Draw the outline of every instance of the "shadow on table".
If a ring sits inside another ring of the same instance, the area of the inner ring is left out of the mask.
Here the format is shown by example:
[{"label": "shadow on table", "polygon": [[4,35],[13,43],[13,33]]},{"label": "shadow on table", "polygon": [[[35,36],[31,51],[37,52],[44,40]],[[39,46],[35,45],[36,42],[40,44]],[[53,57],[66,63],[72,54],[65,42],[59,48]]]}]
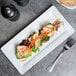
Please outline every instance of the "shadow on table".
[{"label": "shadow on table", "polygon": [[8,2],[5,0],[1,0],[0,3],[0,7]]}]

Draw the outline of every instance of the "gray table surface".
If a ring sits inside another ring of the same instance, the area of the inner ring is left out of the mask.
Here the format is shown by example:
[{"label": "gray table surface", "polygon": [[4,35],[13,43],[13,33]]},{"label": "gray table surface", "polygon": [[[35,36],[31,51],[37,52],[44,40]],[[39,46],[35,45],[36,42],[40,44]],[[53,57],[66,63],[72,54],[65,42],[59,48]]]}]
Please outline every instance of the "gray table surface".
[{"label": "gray table surface", "polygon": [[[49,7],[50,7],[51,4],[55,5],[58,9],[63,15],[66,19],[72,26],[76,31],[76,9],[72,10],[66,8],[57,3],[56,0],[30,0],[29,4],[27,6],[23,7],[18,6],[14,1],[15,0],[5,0],[7,1],[14,4],[20,12],[21,16],[19,20],[15,22],[12,22],[2,17],[1,13],[0,16],[0,45],[1,45],[8,40],[24,27],[35,19]],[[34,66],[27,72],[22,76],[76,76],[76,46],[75,48],[76,44],[68,51],[64,53],[64,54],[60,59],[51,73],[48,73],[47,69],[46,71],[46,68],[55,58],[62,49],[63,46],[65,42],[64,42],[54,50],[48,55],[39,62]],[[15,68],[9,61],[1,51],[0,49],[0,76],[21,76],[17,70]],[[76,33],[75,32],[72,36],[75,40],[76,36]],[[0,3],[1,5],[1,1]]]}]

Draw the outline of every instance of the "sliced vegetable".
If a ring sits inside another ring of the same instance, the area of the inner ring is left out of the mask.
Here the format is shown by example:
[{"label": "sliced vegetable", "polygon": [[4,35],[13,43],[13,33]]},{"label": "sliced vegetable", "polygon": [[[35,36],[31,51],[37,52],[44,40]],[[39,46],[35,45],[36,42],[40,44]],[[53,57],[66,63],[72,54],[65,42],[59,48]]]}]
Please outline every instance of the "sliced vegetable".
[{"label": "sliced vegetable", "polygon": [[49,38],[51,37],[47,36],[45,38],[40,41],[40,46],[44,43],[49,40]]},{"label": "sliced vegetable", "polygon": [[48,27],[52,29],[53,28],[55,27],[53,25],[49,23],[50,24],[45,25]]},{"label": "sliced vegetable", "polygon": [[32,54],[32,53],[30,53],[26,55],[22,58],[28,58],[33,55]]},{"label": "sliced vegetable", "polygon": [[40,47],[34,48],[32,46],[32,52],[34,52],[35,53],[40,51],[39,48]]},{"label": "sliced vegetable", "polygon": [[16,49],[16,57],[17,59],[21,59],[22,57],[18,51]]}]

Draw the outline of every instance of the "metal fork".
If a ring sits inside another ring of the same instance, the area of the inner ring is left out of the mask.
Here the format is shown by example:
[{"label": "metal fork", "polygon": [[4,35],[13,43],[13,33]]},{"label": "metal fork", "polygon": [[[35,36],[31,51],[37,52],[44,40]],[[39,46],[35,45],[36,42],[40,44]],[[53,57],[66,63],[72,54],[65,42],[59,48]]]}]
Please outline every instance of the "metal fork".
[{"label": "metal fork", "polygon": [[62,51],[61,51],[55,59],[46,69],[50,72],[53,70],[57,62],[63,54],[64,52],[68,50],[74,45],[76,41],[72,38],[69,38],[65,44]]}]

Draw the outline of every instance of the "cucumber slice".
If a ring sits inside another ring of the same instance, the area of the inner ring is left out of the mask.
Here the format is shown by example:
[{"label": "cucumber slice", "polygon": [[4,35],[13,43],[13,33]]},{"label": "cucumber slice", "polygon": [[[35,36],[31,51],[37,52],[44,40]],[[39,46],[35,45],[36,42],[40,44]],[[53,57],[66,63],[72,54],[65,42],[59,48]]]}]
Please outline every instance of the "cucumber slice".
[{"label": "cucumber slice", "polygon": [[32,47],[32,52],[34,52],[35,53],[40,51],[38,46],[37,48]]},{"label": "cucumber slice", "polygon": [[17,54],[19,53],[16,49],[16,57],[17,59],[21,59],[20,56],[19,58]]},{"label": "cucumber slice", "polygon": [[51,24],[47,24],[46,27],[49,27],[53,29],[55,27]]},{"label": "cucumber slice", "polygon": [[[50,27],[52,29],[55,27],[51,24],[47,24],[46,27]],[[49,33],[51,34],[48,34],[49,37],[52,37],[52,32]]]},{"label": "cucumber slice", "polygon": [[33,55],[32,54],[32,53],[30,53],[26,55],[22,58],[28,58]]},{"label": "cucumber slice", "polygon": [[50,37],[52,37],[52,32],[47,35]]}]

